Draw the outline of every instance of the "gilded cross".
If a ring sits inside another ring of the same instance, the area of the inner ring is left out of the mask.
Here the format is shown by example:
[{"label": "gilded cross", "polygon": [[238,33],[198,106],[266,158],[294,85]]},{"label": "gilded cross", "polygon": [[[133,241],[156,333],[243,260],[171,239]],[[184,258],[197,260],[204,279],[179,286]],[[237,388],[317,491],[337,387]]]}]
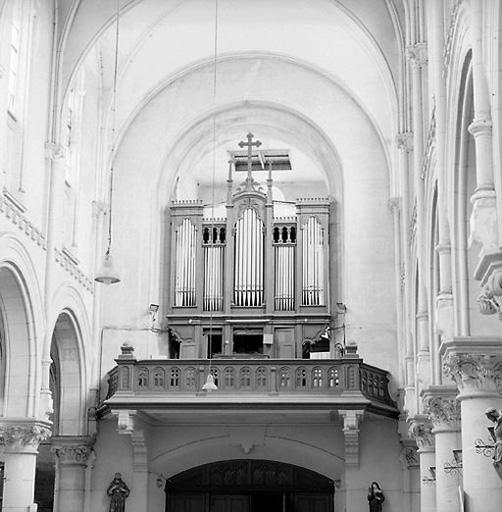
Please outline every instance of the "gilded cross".
[{"label": "gilded cross", "polygon": [[252,140],[254,136],[252,133],[247,133],[247,142],[241,141],[237,144],[242,148],[247,147],[248,149],[248,162],[247,160],[248,172],[247,179],[250,183],[252,180],[252,148],[261,146],[261,141],[257,140],[254,143]]}]

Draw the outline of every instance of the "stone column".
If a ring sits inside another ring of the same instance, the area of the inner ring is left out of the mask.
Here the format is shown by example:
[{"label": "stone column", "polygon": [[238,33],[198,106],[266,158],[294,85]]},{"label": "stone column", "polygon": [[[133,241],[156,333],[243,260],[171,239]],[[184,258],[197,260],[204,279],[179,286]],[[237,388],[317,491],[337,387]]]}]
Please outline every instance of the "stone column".
[{"label": "stone column", "polygon": [[61,512],[69,510],[76,512],[83,512],[85,499],[85,471],[87,467],[88,458],[91,453],[93,442],[92,438],[85,436],[60,436],[52,439],[53,448],[56,458],[55,511]]},{"label": "stone column", "polygon": [[455,386],[431,386],[422,393],[425,410],[431,420],[433,427],[432,432],[435,438],[436,493],[436,507],[442,512],[457,512],[459,508],[458,487],[460,480],[460,470],[448,472],[446,468],[454,459],[454,450],[460,449],[460,403],[456,399],[457,390]]},{"label": "stone column", "polygon": [[469,512],[499,512],[502,501],[502,483],[490,459],[475,451],[476,439],[489,439],[487,427],[493,426],[484,415],[485,410],[490,407],[502,409],[501,383],[502,379],[502,338],[474,338],[458,338],[442,343],[440,351],[443,363],[443,371],[455,381],[459,390],[458,399],[461,404],[461,420],[463,467],[463,480],[466,508]]},{"label": "stone column", "polygon": [[418,449],[420,469],[420,512],[436,512],[436,493],[433,469],[435,466],[435,456],[434,437],[431,432],[432,426],[427,416],[417,415],[408,420],[410,436],[415,439]]},{"label": "stone column", "polygon": [[34,502],[34,487],[36,460],[39,443],[49,438],[51,434],[50,423],[24,419],[3,419],[0,424],[0,439],[4,447],[4,483],[2,512],[36,512],[36,506]]}]

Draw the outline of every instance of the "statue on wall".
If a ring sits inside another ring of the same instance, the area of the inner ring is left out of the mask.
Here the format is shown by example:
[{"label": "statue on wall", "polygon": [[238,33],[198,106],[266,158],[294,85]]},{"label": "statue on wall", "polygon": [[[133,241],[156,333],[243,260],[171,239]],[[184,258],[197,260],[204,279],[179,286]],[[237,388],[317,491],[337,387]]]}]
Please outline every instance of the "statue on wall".
[{"label": "statue on wall", "polygon": [[368,489],[369,512],[382,512],[382,504],[385,500],[384,495],[378,483],[374,481]]},{"label": "statue on wall", "polygon": [[496,425],[493,427],[489,427],[488,429],[493,440],[494,444],[493,464],[499,475],[502,479],[502,411],[498,411],[494,408],[490,408],[485,411],[486,417]]},{"label": "statue on wall", "polygon": [[125,502],[130,493],[130,491],[127,485],[122,479],[121,473],[116,472],[114,477],[107,490],[107,494],[111,499],[110,503],[109,512],[125,512]]}]

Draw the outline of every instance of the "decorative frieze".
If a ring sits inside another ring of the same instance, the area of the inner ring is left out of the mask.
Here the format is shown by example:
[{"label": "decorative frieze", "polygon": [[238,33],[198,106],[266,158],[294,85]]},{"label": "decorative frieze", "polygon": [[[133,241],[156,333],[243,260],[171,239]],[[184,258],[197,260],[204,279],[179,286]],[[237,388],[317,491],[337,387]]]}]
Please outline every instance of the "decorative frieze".
[{"label": "decorative frieze", "polygon": [[417,224],[417,207],[416,200],[413,207],[413,209],[412,214],[410,218],[408,230],[408,241],[410,248],[413,244],[416,236]]},{"label": "decorative frieze", "polygon": [[445,43],[444,54],[443,58],[444,70],[444,74],[446,73],[451,61],[451,55],[453,43],[459,8],[461,0],[454,0],[450,11],[448,31]]},{"label": "decorative frieze", "polygon": [[429,171],[431,164],[435,148],[436,142],[436,109],[434,104],[432,109],[430,122],[428,130],[426,146],[425,148],[421,174],[420,176],[422,180],[425,180]]},{"label": "decorative frieze", "polygon": [[4,193],[0,195],[0,211],[5,217],[7,219],[29,238],[45,251],[46,248],[46,237],[27,217],[24,213],[24,210],[19,207],[19,205],[9,198],[4,190]]},{"label": "decorative frieze", "polygon": [[93,281],[88,277],[80,270],[75,262],[65,251],[54,248],[55,261],[78,282],[87,290],[92,294],[94,292],[94,288]]},{"label": "decorative frieze", "polygon": [[51,435],[51,428],[49,423],[28,421],[24,420],[9,420],[5,419],[0,422],[0,445],[7,447],[24,447],[36,449],[40,443],[47,440]]},{"label": "decorative frieze", "polygon": [[364,412],[363,410],[340,410],[339,414],[343,419],[343,430],[345,442],[345,464],[348,465],[355,466],[359,465],[359,431],[360,433],[359,425],[362,420]]}]

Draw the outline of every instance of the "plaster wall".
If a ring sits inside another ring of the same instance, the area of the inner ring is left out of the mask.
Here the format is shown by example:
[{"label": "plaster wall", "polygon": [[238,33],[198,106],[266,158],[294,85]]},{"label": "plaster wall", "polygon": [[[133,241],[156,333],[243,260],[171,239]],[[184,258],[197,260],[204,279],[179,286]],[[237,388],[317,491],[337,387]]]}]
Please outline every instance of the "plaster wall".
[{"label": "plaster wall", "polygon": [[[148,493],[143,489],[131,489],[131,500],[140,505],[137,495],[141,494],[143,499],[148,499],[148,511],[153,512],[164,509],[165,503],[165,493],[156,484],[157,477],[168,478],[194,467],[216,461],[247,458],[273,460],[305,467],[324,475],[338,482],[335,491],[335,512],[356,512],[367,508],[367,489],[372,480],[376,480],[380,483],[387,497],[385,510],[392,512],[407,511],[418,512],[417,501],[409,498],[410,491],[404,490],[403,483],[407,470],[399,463],[400,447],[395,421],[368,415],[361,425],[360,440],[360,467],[344,466],[344,439],[340,424],[336,423],[315,424],[309,423],[272,424],[252,423],[215,424],[177,423],[172,425],[144,426],[148,433],[147,440],[149,484]],[[97,457],[92,477],[92,495],[91,508],[97,512],[105,511],[106,501],[103,497],[107,486],[116,471],[121,471],[126,483],[134,482],[129,436],[116,434],[116,419],[109,418],[100,423],[100,434],[95,448]],[[412,471],[405,477],[412,481],[411,490],[416,489],[417,473]],[[405,507],[407,503],[411,503],[411,508]]]}]

